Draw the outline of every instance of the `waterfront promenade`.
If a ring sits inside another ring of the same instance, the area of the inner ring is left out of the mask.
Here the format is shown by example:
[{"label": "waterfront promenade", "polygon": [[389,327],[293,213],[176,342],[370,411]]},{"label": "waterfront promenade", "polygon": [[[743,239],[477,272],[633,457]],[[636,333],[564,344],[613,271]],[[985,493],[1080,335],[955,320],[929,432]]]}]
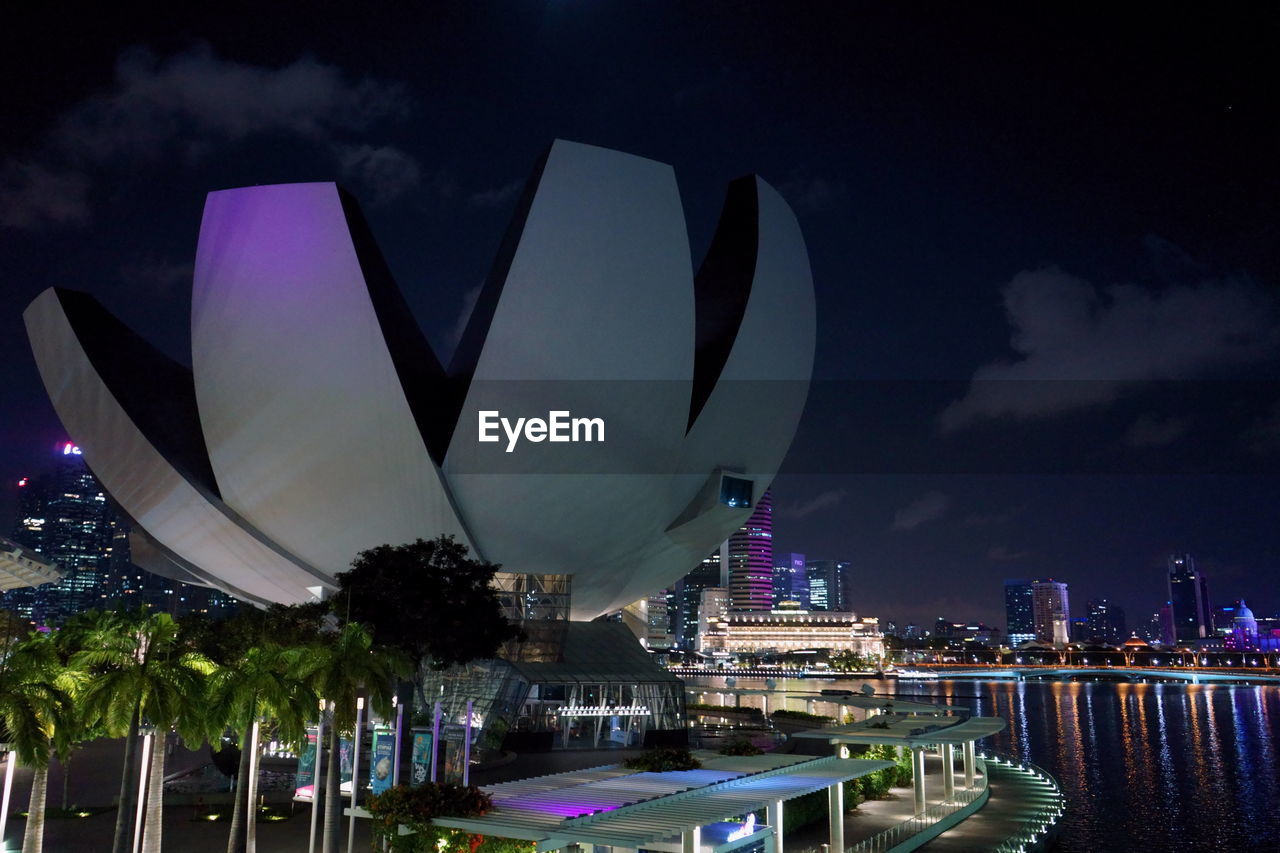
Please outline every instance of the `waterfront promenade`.
[{"label": "waterfront promenade", "polygon": [[[1045,796],[1023,775],[1001,772],[997,765],[990,772],[990,799],[984,807],[922,849],[946,851],[992,849],[1024,828],[1027,818]],[[90,744],[76,753],[69,782],[70,802],[89,807],[110,805],[118,791],[122,741],[103,740]],[[513,762],[474,773],[473,782],[482,785],[620,762],[636,751],[609,750],[518,755]],[[172,805],[165,808],[164,830],[166,847],[190,853],[222,853],[226,847],[227,821],[210,822],[199,818],[196,807]],[[849,848],[911,818],[914,810],[911,787],[893,789],[887,799],[866,802],[845,814],[845,843]],[[86,818],[49,820],[46,824],[46,849],[76,853],[95,853],[109,844],[116,816],[114,809]],[[306,851],[310,832],[310,806],[298,803],[290,820],[258,823],[259,850]],[[15,815],[24,809],[29,793],[30,771],[17,770],[4,851],[19,850],[25,821]],[[827,841],[827,821],[820,820],[787,837],[786,851],[820,850]],[[929,807],[941,804],[943,791],[941,758],[926,756],[926,786]],[[191,751],[176,747],[167,766],[167,774],[198,766],[207,760],[207,749]],[[55,763],[50,775],[50,806],[60,804],[63,770]],[[368,850],[371,836],[369,822],[357,821],[356,850]],[[344,818],[341,832],[342,846],[345,851],[347,826]]]}]

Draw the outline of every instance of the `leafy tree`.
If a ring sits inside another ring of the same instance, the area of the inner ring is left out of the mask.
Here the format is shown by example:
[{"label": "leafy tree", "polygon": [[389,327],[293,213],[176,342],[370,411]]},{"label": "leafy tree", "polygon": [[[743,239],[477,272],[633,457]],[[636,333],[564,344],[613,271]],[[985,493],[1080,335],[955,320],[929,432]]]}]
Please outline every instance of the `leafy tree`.
[{"label": "leafy tree", "polygon": [[448,535],[396,546],[384,545],[360,553],[352,563],[352,570],[336,575],[340,588],[332,601],[335,614],[371,627],[380,643],[401,649],[419,669],[424,663],[438,669],[495,656],[504,642],[520,637],[519,627],[507,621],[491,584],[499,565],[471,558],[467,547]]},{"label": "leafy tree", "polygon": [[267,642],[282,646],[302,646],[319,642],[330,610],[328,603],[317,602],[308,604],[286,605],[274,604],[266,608],[244,607],[227,619],[215,620],[204,614],[191,614],[181,618],[180,626],[183,640],[215,661],[228,662],[237,660],[253,647]]},{"label": "leafy tree", "polygon": [[[326,700],[329,714],[329,757],[325,782],[325,807],[322,849],[323,853],[337,853],[341,805],[339,754],[341,732],[350,732],[357,738],[361,734],[355,730],[357,698],[364,697],[371,708],[384,716],[390,714],[394,679],[408,673],[411,665],[406,655],[397,649],[375,647],[369,632],[357,622],[348,622],[329,645],[322,648],[311,672],[311,683],[315,692]],[[360,781],[353,774],[353,787]]]},{"label": "leafy tree", "polygon": [[247,650],[241,658],[218,669],[211,678],[209,693],[212,719],[229,724],[240,735],[241,752],[237,776],[236,793],[228,839],[228,853],[252,852],[256,846],[256,800],[257,774],[250,774],[250,766],[258,748],[258,735],[264,718],[274,721],[278,739],[301,748],[306,741],[306,724],[319,705],[310,678],[323,656],[316,647],[283,647],[271,642]]}]

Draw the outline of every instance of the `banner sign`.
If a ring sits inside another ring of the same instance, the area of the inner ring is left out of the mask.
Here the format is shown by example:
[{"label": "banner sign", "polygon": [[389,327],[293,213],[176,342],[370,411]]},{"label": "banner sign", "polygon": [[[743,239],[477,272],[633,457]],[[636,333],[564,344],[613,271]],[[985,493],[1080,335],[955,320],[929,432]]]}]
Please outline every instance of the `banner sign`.
[{"label": "banner sign", "polygon": [[307,747],[298,759],[298,765],[295,782],[295,797],[310,799],[314,798],[315,770],[317,751],[317,734],[315,729],[309,729],[307,736]]},{"label": "banner sign", "polygon": [[370,760],[370,775],[371,793],[380,794],[391,787],[395,760],[395,732],[389,728],[379,728],[374,730]]},{"label": "banner sign", "polygon": [[432,736],[431,732],[415,732],[413,736],[411,762],[410,784],[414,786],[420,785],[429,781],[431,761],[433,748]]}]

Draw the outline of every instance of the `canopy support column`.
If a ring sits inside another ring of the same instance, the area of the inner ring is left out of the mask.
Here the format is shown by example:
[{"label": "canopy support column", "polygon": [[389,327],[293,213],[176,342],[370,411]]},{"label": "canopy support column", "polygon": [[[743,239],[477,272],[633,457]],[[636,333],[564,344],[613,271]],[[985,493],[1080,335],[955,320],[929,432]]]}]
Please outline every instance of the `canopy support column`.
[{"label": "canopy support column", "polygon": [[950,742],[942,745],[943,778],[944,800],[949,801],[954,800],[955,788],[954,759],[954,746]]},{"label": "canopy support column", "polygon": [[971,789],[974,787],[975,779],[975,745],[974,741],[965,741],[963,745],[963,750],[965,781],[966,788]]},{"label": "canopy support column", "polygon": [[684,831],[681,835],[681,845],[682,853],[698,853],[701,846],[701,836],[700,827],[695,827],[690,830]]},{"label": "canopy support column", "polygon": [[925,772],[924,750],[920,747],[911,747],[912,761],[912,777],[915,813],[918,814],[924,811],[926,807],[925,782],[924,776]]},{"label": "canopy support column", "polygon": [[844,807],[843,782],[837,782],[828,787],[829,809],[829,826],[830,848],[835,853],[844,853]]},{"label": "canopy support column", "polygon": [[775,850],[780,852],[784,850],[783,821],[783,815],[784,801],[778,800],[773,802],[767,807],[766,820],[773,832]]}]

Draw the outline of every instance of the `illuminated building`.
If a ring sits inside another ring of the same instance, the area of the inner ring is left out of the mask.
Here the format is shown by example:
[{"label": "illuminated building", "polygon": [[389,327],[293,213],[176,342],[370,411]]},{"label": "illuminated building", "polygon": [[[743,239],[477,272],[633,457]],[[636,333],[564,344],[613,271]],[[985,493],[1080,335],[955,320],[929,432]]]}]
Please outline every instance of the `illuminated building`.
[{"label": "illuminated building", "polygon": [[874,658],[882,658],[884,650],[883,638],[875,618],[859,619],[855,613],[834,611],[820,612],[788,609],[765,612],[728,611],[724,621],[724,650],[732,654],[769,652],[784,653],[804,650],[825,649],[833,652],[846,651]]},{"label": "illuminated building", "polygon": [[673,644],[673,638],[670,632],[670,622],[668,610],[668,595],[665,589],[647,599],[647,631],[644,639],[646,647],[652,650],[666,650],[671,648]]},{"label": "illuminated building", "polygon": [[1088,604],[1086,640],[1109,645],[1119,645],[1128,635],[1126,628],[1124,610],[1106,599],[1091,599]]},{"label": "illuminated building", "polygon": [[1036,641],[1059,646],[1070,642],[1069,628],[1070,618],[1067,584],[1051,580],[1036,580],[1031,584],[1033,619]]},{"label": "illuminated building", "polygon": [[828,560],[809,560],[806,564],[809,588],[809,609],[818,610],[847,611],[851,609],[853,601],[852,590],[852,564],[846,561]]},{"label": "illuminated building", "polygon": [[729,607],[729,593],[727,589],[713,587],[702,590],[699,611],[697,650],[705,654],[725,651],[725,625]]},{"label": "illuminated building", "polygon": [[59,624],[69,615],[95,607],[115,596],[113,550],[117,528],[123,526],[100,485],[86,465],[80,448],[71,442],[62,442],[55,448],[53,468],[46,476],[19,480],[19,517],[14,527],[14,539],[40,555],[41,559],[57,566],[62,576],[57,582],[32,589],[15,590],[5,596],[4,605],[42,624]]},{"label": "illuminated building", "polygon": [[1193,642],[1211,636],[1213,632],[1212,613],[1207,588],[1207,582],[1203,573],[1197,571],[1193,557],[1189,554],[1170,555],[1168,562],[1168,590],[1174,628],[1174,639],[1178,642]]},{"label": "illuminated building", "polygon": [[1005,580],[1004,587],[1006,618],[1006,635],[1009,646],[1013,648],[1019,647],[1025,643],[1036,639],[1032,590],[1032,586],[1029,582],[1021,580]]},{"label": "illuminated building", "polygon": [[[580,622],[641,602],[686,574],[721,543],[769,512],[767,490],[787,453],[808,395],[817,319],[807,252],[795,215],[775,189],[753,174],[731,181],[708,251],[695,273],[679,189],[671,166],[599,147],[558,140],[537,160],[451,362],[443,364],[417,327],[355,199],[332,182],[255,186],[213,192],[207,196],[193,268],[190,369],[152,347],[89,295],[53,287],[39,295],[23,314],[32,351],[54,408],[71,436],[94,436],[84,450],[90,466],[147,541],[132,552],[139,565],[173,578],[197,578],[255,604],[311,602],[332,591],[356,554],[383,545],[451,535],[477,557],[503,566],[495,583],[506,612],[538,636],[535,657],[484,662],[483,690],[454,671],[429,686],[455,719],[472,700],[489,736],[510,726],[523,689],[511,668],[599,658]],[[571,443],[526,428],[519,447],[484,437],[487,420],[560,413],[600,420],[599,442]],[[738,566],[732,541],[728,561],[746,606],[771,607],[771,548],[743,545]],[[638,673],[627,671],[600,688],[633,684]],[[639,637],[648,631],[647,619],[627,623]],[[767,417],[755,414],[767,395]]]},{"label": "illuminated building", "polygon": [[727,588],[728,576],[727,548],[723,545],[703,560],[689,573],[677,582],[674,595],[676,611],[673,621],[673,631],[678,647],[687,650],[696,649],[700,623],[700,603],[703,590],[710,588]]},{"label": "illuminated building", "polygon": [[802,608],[808,609],[810,600],[809,583],[804,555],[791,553],[779,564],[774,566],[773,578],[772,602],[774,607],[785,601],[798,602]]},{"label": "illuminated building", "polygon": [[[206,201],[194,266],[190,369],[159,352],[86,294],[52,287],[38,296],[23,314],[33,354],[55,409],[72,437],[94,436],[84,449],[91,468],[152,545],[133,557],[161,575],[201,579],[251,602],[297,603],[321,597],[357,553],[381,545],[449,534],[512,576],[558,577],[573,619],[588,619],[629,605],[672,583],[769,504],[763,497],[791,443],[806,398],[813,359],[816,316],[807,252],[796,218],[778,192],[754,175],[730,182],[719,224],[695,275],[675,170],[665,164],[589,145],[556,140],[535,166],[452,361],[442,364],[415,324],[355,200],[331,182],[256,186],[212,192]],[[601,441],[565,444],[544,433],[513,448],[477,434],[487,416],[523,417],[566,411],[602,422]],[[769,608],[771,561],[763,564],[763,589],[756,587],[756,547],[738,571],[744,606]],[[747,417],[764,394],[769,396],[769,417]]]},{"label": "illuminated building", "polygon": [[21,478],[18,482],[18,517],[13,527],[13,538],[42,559],[58,566],[62,576],[57,582],[34,589],[17,589],[5,595],[2,605],[42,624],[60,624],[66,617],[86,610],[141,605],[178,615],[190,612],[203,612],[215,616],[229,615],[237,605],[234,598],[214,589],[182,583],[141,570],[131,562],[130,526],[119,514],[86,464],[79,446],[63,441],[54,450],[52,471],[40,476]]},{"label": "illuminated building", "polygon": [[766,491],[760,498],[753,513],[729,539],[727,544],[730,600],[730,610],[769,612],[773,607],[772,596],[773,587],[772,512],[771,492]]},{"label": "illuminated building", "polygon": [[1232,632],[1229,638],[1229,647],[1238,650],[1253,650],[1259,648],[1259,636],[1258,623],[1251,609],[1247,607],[1246,603],[1243,599],[1237,602],[1233,619]]}]

